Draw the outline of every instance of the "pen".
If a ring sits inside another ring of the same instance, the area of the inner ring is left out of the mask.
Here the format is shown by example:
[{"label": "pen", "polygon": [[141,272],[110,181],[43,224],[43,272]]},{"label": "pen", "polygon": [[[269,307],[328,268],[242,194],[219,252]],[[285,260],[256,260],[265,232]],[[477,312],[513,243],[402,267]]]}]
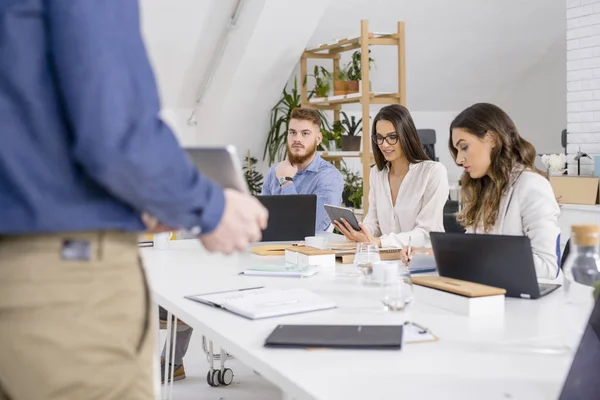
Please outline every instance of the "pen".
[{"label": "pen", "polygon": [[429,331],[429,329],[418,324],[414,322],[410,321],[406,321],[405,324],[406,325],[411,324],[419,329],[420,329],[418,333],[421,334],[428,333]]},{"label": "pen", "polygon": [[407,249],[407,265],[409,261],[410,263],[411,251],[411,236],[409,236],[408,244]]}]

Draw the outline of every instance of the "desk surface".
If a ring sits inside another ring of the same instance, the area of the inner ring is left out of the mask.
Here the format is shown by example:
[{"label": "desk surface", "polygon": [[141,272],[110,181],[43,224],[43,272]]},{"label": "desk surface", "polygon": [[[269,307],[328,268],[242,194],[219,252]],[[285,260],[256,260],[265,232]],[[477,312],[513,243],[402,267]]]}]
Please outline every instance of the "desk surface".
[{"label": "desk surface", "polygon": [[[207,254],[195,240],[172,241],[170,250],[141,249],[149,280],[155,301],[201,332],[296,399],[352,399],[404,397],[410,398],[479,399],[546,399],[557,398],[572,359],[572,353],[561,348],[564,328],[557,313],[564,301],[564,293],[560,290],[540,300],[507,299],[505,315],[501,317],[467,317],[415,302],[408,311],[395,313],[382,311],[379,290],[362,285],[354,278],[320,274],[305,279],[249,276],[237,275],[241,270],[254,263],[273,262],[282,258],[244,254],[227,257]],[[390,324],[404,322],[407,318],[427,327],[441,339],[436,342],[405,345],[401,351],[303,350],[267,349],[263,347],[264,340],[279,323],[366,324]],[[227,312],[184,299],[184,295],[259,285],[282,288],[303,287],[334,299],[338,305],[338,309],[257,321],[251,321]],[[571,317],[583,327],[593,304],[590,298],[589,308]]]}]

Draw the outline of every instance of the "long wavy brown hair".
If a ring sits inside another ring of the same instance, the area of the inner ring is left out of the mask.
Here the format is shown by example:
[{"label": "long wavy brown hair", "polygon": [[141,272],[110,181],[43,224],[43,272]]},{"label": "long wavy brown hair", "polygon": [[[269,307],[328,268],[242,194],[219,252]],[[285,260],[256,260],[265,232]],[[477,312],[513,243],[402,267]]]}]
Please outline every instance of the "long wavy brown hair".
[{"label": "long wavy brown hair", "polygon": [[450,128],[449,148],[456,162],[458,150],[454,146],[452,140],[452,129],[461,128],[481,139],[489,132],[496,140],[496,145],[491,152],[491,164],[487,174],[483,178],[472,179],[466,171],[461,178],[461,199],[462,209],[457,215],[457,222],[466,227],[475,227],[482,223],[486,233],[490,231],[498,218],[499,206],[502,195],[509,185],[511,175],[517,166],[544,174],[535,167],[536,150],[534,146],[529,142],[521,137],[512,119],[501,109],[493,104],[485,103],[477,103],[462,111],[452,122]]}]

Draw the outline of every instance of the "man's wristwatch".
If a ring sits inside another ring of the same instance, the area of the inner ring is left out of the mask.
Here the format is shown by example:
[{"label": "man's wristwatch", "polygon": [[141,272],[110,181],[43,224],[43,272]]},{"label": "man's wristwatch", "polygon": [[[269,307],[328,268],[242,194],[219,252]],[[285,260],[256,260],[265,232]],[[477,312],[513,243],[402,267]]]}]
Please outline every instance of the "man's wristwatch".
[{"label": "man's wristwatch", "polygon": [[283,177],[279,178],[279,185],[282,186],[287,182],[293,182],[293,178],[289,177]]}]

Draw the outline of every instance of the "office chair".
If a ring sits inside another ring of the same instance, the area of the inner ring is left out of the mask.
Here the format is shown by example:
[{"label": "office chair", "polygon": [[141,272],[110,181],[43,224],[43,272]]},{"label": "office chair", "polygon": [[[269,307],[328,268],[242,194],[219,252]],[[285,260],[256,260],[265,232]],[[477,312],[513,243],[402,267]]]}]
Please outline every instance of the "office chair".
[{"label": "office chair", "polygon": [[417,129],[417,131],[425,152],[431,160],[435,161],[439,161],[435,153],[436,133],[434,129]]},{"label": "office chair", "polygon": [[444,228],[445,232],[450,233],[465,233],[465,228],[458,223],[456,219],[456,215],[454,213],[450,214],[448,213],[444,213],[443,216],[443,220]]},{"label": "office chair", "polygon": [[[559,268],[562,269],[567,258],[570,252],[570,241],[571,239],[569,238],[565,245],[562,255],[559,259],[560,259],[560,263]],[[560,242],[560,235],[559,235],[557,240],[559,244]],[[558,247],[558,248],[560,252],[560,247]]]}]

